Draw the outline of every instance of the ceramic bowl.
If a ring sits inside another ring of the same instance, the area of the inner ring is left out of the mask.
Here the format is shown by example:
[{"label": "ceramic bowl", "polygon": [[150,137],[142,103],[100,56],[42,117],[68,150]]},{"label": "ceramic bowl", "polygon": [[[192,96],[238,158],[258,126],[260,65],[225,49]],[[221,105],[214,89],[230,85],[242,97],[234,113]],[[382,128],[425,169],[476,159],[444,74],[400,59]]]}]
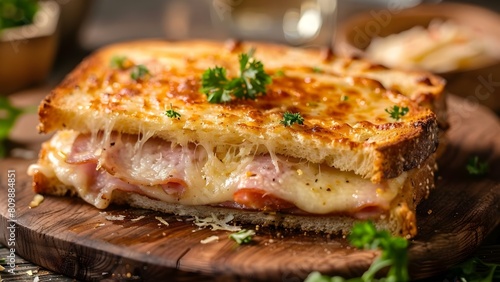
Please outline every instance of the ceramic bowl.
[{"label": "ceramic bowl", "polygon": [[497,13],[475,5],[452,3],[441,3],[437,4],[425,4],[403,10],[389,9],[368,11],[354,16],[339,24],[336,38],[333,45],[336,53],[344,56],[359,57],[367,57],[366,49],[375,37],[385,37],[389,35],[399,33],[417,26],[427,27],[431,21],[438,19],[445,21],[451,20],[459,26],[463,26],[472,31],[474,35],[485,40],[489,44],[488,49],[493,51],[491,58],[479,64],[463,69],[457,69],[445,72],[435,72],[447,80],[447,90],[464,97],[473,103],[480,103],[500,112],[500,17]]}]

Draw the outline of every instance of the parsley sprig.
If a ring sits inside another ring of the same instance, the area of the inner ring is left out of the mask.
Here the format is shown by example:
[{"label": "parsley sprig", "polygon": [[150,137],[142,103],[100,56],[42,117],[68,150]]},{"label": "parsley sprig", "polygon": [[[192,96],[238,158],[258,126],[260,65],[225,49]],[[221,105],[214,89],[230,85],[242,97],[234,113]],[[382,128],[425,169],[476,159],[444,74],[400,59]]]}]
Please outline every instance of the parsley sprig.
[{"label": "parsley sprig", "polygon": [[136,80],[136,81],[144,78],[148,75],[150,74],[150,73],[146,66],[142,65],[136,65],[132,70],[131,74],[130,75],[132,79]]},{"label": "parsley sprig", "polygon": [[[359,278],[345,279],[341,277],[330,277],[322,275],[318,272],[312,272],[304,282],[366,282],[370,281],[391,282],[400,282],[409,281],[409,277],[407,268],[408,260],[408,256],[407,251],[408,243],[405,238],[391,236],[386,230],[378,231],[371,221],[355,224],[348,239],[352,245],[358,248],[369,249],[381,249],[381,255],[375,260],[367,271]],[[374,277],[380,270],[389,267],[387,277],[378,280]]]},{"label": "parsley sprig", "polygon": [[468,260],[452,268],[447,276],[452,280],[449,281],[474,281],[487,282],[500,281],[500,264],[496,263],[487,263],[476,257],[473,257]]},{"label": "parsley sprig", "polygon": [[294,123],[303,124],[304,120],[304,118],[298,113],[285,112],[283,116],[283,119],[279,122],[282,124],[286,127],[289,126],[293,125]]},{"label": "parsley sprig", "polygon": [[235,233],[233,233],[229,235],[229,238],[235,240],[238,244],[242,244],[251,242],[252,238],[255,234],[255,231],[253,230],[247,230],[243,229]]},{"label": "parsley sprig", "polygon": [[487,174],[489,170],[489,166],[487,162],[485,161],[480,161],[480,160],[478,156],[474,156],[468,160],[466,167],[467,170],[470,175],[479,176],[481,176]]},{"label": "parsley sprig", "polygon": [[226,75],[226,69],[218,66],[206,70],[202,75],[202,88],[199,90],[207,96],[207,100],[211,103],[222,103],[231,101],[233,96],[238,99],[256,99],[257,96],[266,94],[266,85],[271,83],[272,79],[264,70],[262,62],[255,60],[253,56],[255,49],[251,49],[248,54],[246,53],[239,54],[239,65],[240,63],[239,77],[229,80]]},{"label": "parsley sprig", "polygon": [[180,119],[181,115],[180,113],[174,110],[172,104],[170,104],[170,109],[166,110],[165,115],[170,118],[179,119]]},{"label": "parsley sprig", "polygon": [[[13,106],[8,98],[4,96],[0,96],[0,143],[4,143],[7,138],[8,138],[11,131],[14,126],[16,121],[22,114],[36,112],[36,106],[33,106],[24,108],[20,108]],[[5,157],[6,153],[6,149],[4,144],[0,144],[0,158]]]},{"label": "parsley sprig", "polygon": [[396,105],[392,107],[394,108],[386,108],[385,110],[390,116],[392,118],[396,120],[399,120],[409,112],[409,108],[407,107],[400,107]]}]

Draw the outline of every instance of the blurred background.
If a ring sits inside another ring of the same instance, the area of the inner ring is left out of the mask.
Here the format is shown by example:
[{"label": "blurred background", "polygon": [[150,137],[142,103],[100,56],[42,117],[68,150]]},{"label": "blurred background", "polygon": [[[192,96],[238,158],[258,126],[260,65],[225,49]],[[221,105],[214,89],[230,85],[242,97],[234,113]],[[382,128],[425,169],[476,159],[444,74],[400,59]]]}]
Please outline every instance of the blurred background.
[{"label": "blurred background", "polygon": [[[97,48],[114,42],[145,38],[161,38],[171,40],[178,40],[192,38],[204,38],[225,39],[229,37],[245,39],[263,40],[303,46],[328,46],[335,47],[335,40],[339,39],[338,28],[345,22],[360,14],[366,15],[380,26],[350,26],[354,30],[368,30],[372,33],[385,28],[385,21],[392,21],[403,10],[423,4],[435,4],[442,1],[398,0],[300,0],[278,1],[252,0],[150,0],[146,1],[124,0],[55,0],[40,2],[58,5],[59,9],[51,5],[40,7],[40,18],[45,30],[39,27],[22,29],[15,35],[9,34],[5,25],[0,35],[2,45],[0,51],[0,93],[8,94],[26,87],[20,83],[10,86],[15,81],[5,79],[14,72],[14,68],[31,75],[31,79],[26,79],[28,86],[42,81],[54,85],[85,56]],[[462,1],[452,3],[469,3],[498,13],[500,9],[500,1]],[[37,2],[34,0],[1,0],[6,3]],[[30,71],[20,68],[21,61],[28,61]],[[9,5],[1,4],[4,16],[9,13]],[[38,73],[33,71],[35,62],[41,65]],[[438,5],[434,11],[447,15]],[[491,29],[500,29],[491,25]]]}]

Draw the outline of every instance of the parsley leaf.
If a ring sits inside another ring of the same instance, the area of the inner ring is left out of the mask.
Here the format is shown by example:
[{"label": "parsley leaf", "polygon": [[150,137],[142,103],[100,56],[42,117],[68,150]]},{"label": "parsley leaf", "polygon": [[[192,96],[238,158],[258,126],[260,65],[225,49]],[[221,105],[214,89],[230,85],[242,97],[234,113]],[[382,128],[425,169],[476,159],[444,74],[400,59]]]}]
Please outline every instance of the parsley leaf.
[{"label": "parsley leaf", "polygon": [[[396,281],[400,282],[409,281],[409,276],[407,268],[408,260],[408,256],[407,251],[408,243],[406,239],[392,236],[385,230],[381,231],[377,230],[372,222],[364,222],[354,225],[348,239],[352,245],[358,248],[371,249],[381,249],[382,253],[372,264],[368,270],[359,278],[345,279],[341,277],[330,277],[322,275],[318,272],[312,272],[304,282],[321,282],[325,281],[340,282],[344,281],[349,282],[362,281],[360,282],[377,281]],[[375,276],[380,270],[389,266],[389,270],[386,278],[376,279]]]},{"label": "parsley leaf", "polygon": [[114,56],[111,58],[110,65],[111,67],[115,69],[126,69],[126,64],[127,58],[124,56]]},{"label": "parsley leaf", "polygon": [[170,105],[170,109],[168,110],[166,110],[165,115],[170,118],[180,119],[181,115],[181,114],[174,110],[173,111],[173,107],[171,103]]},{"label": "parsley leaf", "polygon": [[211,103],[221,103],[231,101],[231,96],[240,99],[254,99],[259,95],[265,95],[266,91],[266,85],[271,83],[272,79],[264,70],[262,62],[253,59],[252,57],[255,50],[251,49],[248,54],[243,53],[239,55],[240,73],[239,77],[229,80],[226,76],[226,70],[222,67],[208,68],[202,75],[202,86],[200,90],[203,94],[207,95],[207,100]]},{"label": "parsley leaf", "polygon": [[247,243],[251,242],[253,234],[254,235],[255,235],[255,231],[253,230],[247,230],[243,229],[235,233],[230,234],[229,237],[229,238],[234,240],[239,244]]},{"label": "parsley leaf", "polygon": [[282,124],[286,127],[289,126],[293,125],[294,123],[303,124],[304,118],[298,113],[285,112],[283,116],[283,119],[279,122]]},{"label": "parsley leaf", "polygon": [[409,108],[407,107],[400,107],[396,105],[392,107],[394,108],[388,108],[384,110],[390,115],[390,117],[396,120],[400,120],[402,116],[406,115],[409,111]]},{"label": "parsley leaf", "polygon": [[39,1],[35,0],[2,0],[0,3],[0,31],[8,28],[20,26],[28,25],[34,22],[35,16],[40,9]]},{"label": "parsley leaf", "polygon": [[340,100],[344,102],[348,100],[349,98],[350,97],[346,95],[342,95],[340,99]]},{"label": "parsley leaf", "polygon": [[323,73],[323,70],[321,68],[317,67],[314,67],[312,68],[313,72],[318,73]]},{"label": "parsley leaf", "polygon": [[[3,96],[0,96],[0,143],[2,143],[8,138],[10,132],[14,126],[16,121],[18,117],[25,113],[34,112],[36,111],[34,107],[19,108],[12,105],[7,97]],[[2,144],[0,147],[0,158],[5,157],[6,153],[6,147]]]},{"label": "parsley leaf", "polygon": [[131,73],[131,78],[137,81],[138,80],[145,78],[146,76],[150,74],[149,70],[143,65],[136,65],[133,69]]},{"label": "parsley leaf", "polygon": [[214,103],[229,102],[231,99],[230,91],[225,88],[228,82],[226,75],[226,71],[224,68],[216,66],[214,69],[210,68],[205,71],[202,76],[202,87],[200,91],[207,95],[207,99],[210,103]]},{"label": "parsley leaf", "polygon": [[285,72],[281,69],[277,70],[273,76],[276,77],[281,77],[285,76]]},{"label": "parsley leaf", "polygon": [[500,264],[494,263],[486,263],[476,257],[473,257],[468,260],[452,268],[448,277],[453,281],[474,281],[489,282],[498,281],[500,278]]},{"label": "parsley leaf", "polygon": [[474,156],[468,160],[466,167],[467,170],[470,175],[481,176],[487,174],[489,170],[489,166],[487,162],[485,161],[480,161],[478,156]]},{"label": "parsley leaf", "polygon": [[408,257],[407,252],[408,242],[405,238],[391,236],[388,231],[377,231],[372,222],[366,222],[362,223],[359,223],[354,226],[348,238],[352,245],[358,248],[371,249],[381,248],[382,252],[381,256],[373,262],[369,269],[362,277],[368,281],[372,281],[379,270],[387,266],[390,266],[387,276],[387,279],[391,281],[408,281],[409,277],[407,269]]}]

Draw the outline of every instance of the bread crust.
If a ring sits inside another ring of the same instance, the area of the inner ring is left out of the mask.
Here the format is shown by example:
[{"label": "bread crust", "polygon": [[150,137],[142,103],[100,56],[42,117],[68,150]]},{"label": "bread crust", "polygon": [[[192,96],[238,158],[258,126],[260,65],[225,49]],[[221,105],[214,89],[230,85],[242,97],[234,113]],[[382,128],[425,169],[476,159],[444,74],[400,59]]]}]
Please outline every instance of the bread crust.
[{"label": "bread crust", "polygon": [[[308,160],[314,163],[324,163],[345,171],[352,171],[375,182],[394,177],[417,166],[437,149],[438,141],[438,123],[442,128],[446,124],[431,111],[441,109],[444,80],[427,73],[390,70],[361,60],[344,59],[333,56],[325,56],[321,50],[308,50],[254,42],[241,42],[227,47],[224,43],[207,41],[169,42],[157,41],[139,41],[109,46],[88,57],[42,102],[39,108],[40,124],[38,130],[43,133],[70,128],[84,133],[97,130],[112,130],[132,134],[154,132],[155,136],[182,144],[189,142],[199,143],[215,140],[222,144],[238,145],[244,143],[256,144],[258,154],[270,152]],[[263,62],[267,72],[273,75],[273,83],[269,86],[267,95],[256,100],[246,100],[221,104],[209,104],[199,91],[201,74],[205,69],[216,65],[225,67],[229,76],[235,76],[238,71],[238,54],[256,48],[255,57]],[[128,56],[134,63],[147,65],[152,74],[148,79],[133,81],[129,78],[130,70],[115,70],[108,65],[114,55]],[[279,123],[285,111],[300,112],[305,119],[304,125],[296,125],[286,128]],[[391,120],[384,110],[397,104],[407,106],[411,111],[399,121]],[[182,115],[181,120],[173,120],[163,114],[170,104]],[[340,97],[347,93],[352,101],[340,101]],[[285,77],[274,76],[280,69],[285,71]],[[318,67],[323,73],[314,72]],[[367,102],[371,105],[363,109]]]}]

